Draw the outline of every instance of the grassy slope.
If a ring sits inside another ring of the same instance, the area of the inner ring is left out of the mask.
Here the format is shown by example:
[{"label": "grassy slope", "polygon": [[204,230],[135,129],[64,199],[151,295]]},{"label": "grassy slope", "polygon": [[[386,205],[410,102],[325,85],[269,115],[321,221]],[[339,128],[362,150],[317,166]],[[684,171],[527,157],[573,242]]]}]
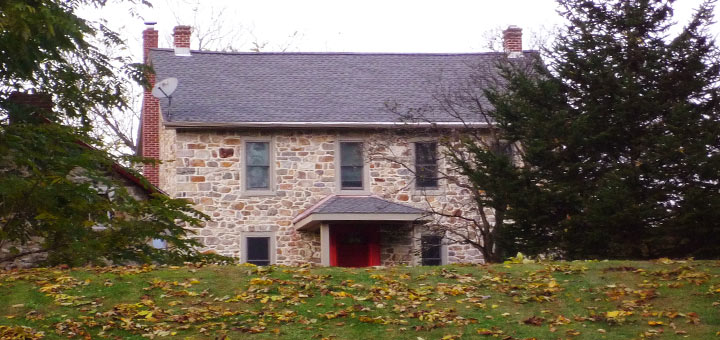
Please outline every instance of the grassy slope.
[{"label": "grassy slope", "polygon": [[628,339],[650,337],[665,339],[683,338],[700,339],[715,338],[720,324],[720,261],[657,261],[649,262],[611,261],[607,262],[562,262],[481,266],[460,266],[371,269],[220,266],[169,268],[101,268],[66,270],[52,269],[0,272],[0,326],[0,339],[16,333],[24,333],[27,339],[41,331],[46,339],[84,336],[139,339],[145,337],[202,339],[224,335],[233,339],[370,339],[467,339],[471,338],[546,339]]}]

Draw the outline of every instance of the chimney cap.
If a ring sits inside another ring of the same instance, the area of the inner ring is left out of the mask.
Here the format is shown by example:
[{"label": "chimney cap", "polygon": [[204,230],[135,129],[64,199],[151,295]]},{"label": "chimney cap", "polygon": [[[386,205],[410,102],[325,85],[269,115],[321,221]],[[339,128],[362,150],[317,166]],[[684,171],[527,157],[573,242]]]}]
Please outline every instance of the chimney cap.
[{"label": "chimney cap", "polygon": [[158,23],[155,21],[145,21],[144,24],[148,26],[152,26]]}]

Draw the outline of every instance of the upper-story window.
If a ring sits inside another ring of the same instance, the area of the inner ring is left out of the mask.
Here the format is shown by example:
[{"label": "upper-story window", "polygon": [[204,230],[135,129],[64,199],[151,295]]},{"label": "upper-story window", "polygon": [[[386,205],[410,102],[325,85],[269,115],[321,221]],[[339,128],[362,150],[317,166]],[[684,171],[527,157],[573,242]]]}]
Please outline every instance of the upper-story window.
[{"label": "upper-story window", "polygon": [[416,187],[421,188],[438,188],[438,176],[437,153],[437,142],[417,142],[415,145],[415,165]]},{"label": "upper-story window", "polygon": [[270,190],[270,142],[246,142],[246,190]]},{"label": "upper-story window", "polygon": [[364,186],[363,185],[364,161],[363,163],[363,142],[340,142],[340,184],[342,190],[362,190]]}]

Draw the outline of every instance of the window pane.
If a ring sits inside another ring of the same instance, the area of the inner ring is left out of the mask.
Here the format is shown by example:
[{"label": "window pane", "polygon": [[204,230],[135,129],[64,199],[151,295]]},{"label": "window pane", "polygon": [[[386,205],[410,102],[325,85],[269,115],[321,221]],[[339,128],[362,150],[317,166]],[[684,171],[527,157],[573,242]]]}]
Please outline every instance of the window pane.
[{"label": "window pane", "polygon": [[415,143],[415,157],[416,179],[416,187],[423,188],[434,187],[438,187],[437,173],[438,169],[437,164],[437,143],[432,142]]},{"label": "window pane", "polygon": [[430,164],[434,165],[437,161],[437,144],[433,142],[424,142],[422,143],[416,143],[416,164],[426,165]]},{"label": "window pane", "polygon": [[363,178],[364,166],[361,142],[340,142],[340,161],[341,165],[340,169],[341,187],[343,189],[363,189]]},{"label": "window pane", "polygon": [[442,237],[438,236],[434,236],[422,236],[421,240],[422,254],[422,265],[441,265],[442,260],[441,253],[441,247]]},{"label": "window pane", "polygon": [[437,166],[432,165],[418,165],[416,168],[416,186],[421,188],[438,187],[437,170]]},{"label": "window pane", "polygon": [[363,185],[362,179],[363,177],[363,166],[341,166],[341,185],[342,189],[362,189]]},{"label": "window pane", "polygon": [[361,142],[340,142],[341,166],[363,166],[362,144]]},{"label": "window pane", "polygon": [[247,237],[247,262],[258,265],[270,265],[270,237]]},{"label": "window pane", "polygon": [[246,145],[246,157],[247,165],[252,166],[269,166],[269,142],[247,142]]},{"label": "window pane", "polygon": [[246,179],[247,179],[247,189],[269,189],[269,166],[248,166]]},{"label": "window pane", "polygon": [[513,147],[512,149],[513,144],[507,141],[496,141],[498,142],[492,144],[490,148],[495,154],[499,155],[503,155],[508,157],[512,157],[513,155]]}]

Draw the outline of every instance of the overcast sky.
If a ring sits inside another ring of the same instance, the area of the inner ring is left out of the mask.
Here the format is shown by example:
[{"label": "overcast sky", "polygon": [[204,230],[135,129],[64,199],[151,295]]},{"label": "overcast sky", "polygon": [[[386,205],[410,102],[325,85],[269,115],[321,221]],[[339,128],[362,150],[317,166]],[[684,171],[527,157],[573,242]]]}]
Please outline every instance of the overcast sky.
[{"label": "overcast sky", "polygon": [[[452,0],[436,1],[414,0],[364,0],[360,1],[326,0],[151,0],[153,8],[143,6],[113,5],[97,10],[82,11],[84,17],[104,18],[127,39],[134,55],[140,55],[141,32],[144,28],[143,21],[156,21],[160,36],[160,47],[170,47],[172,27],[180,23],[196,26],[202,30],[220,28],[225,36],[224,44],[231,42],[236,49],[247,51],[254,47],[253,42],[265,45],[262,51],[355,52],[475,52],[487,50],[488,31],[513,24],[524,28],[526,49],[531,48],[532,35],[545,32],[562,23],[562,19],[556,12],[556,3],[551,0]],[[685,23],[701,0],[678,0],[675,6],[675,21]],[[716,37],[720,31],[720,25],[714,24],[712,30]],[[129,9],[137,12],[139,16],[131,16]],[[194,49],[198,41],[192,41]]]}]

